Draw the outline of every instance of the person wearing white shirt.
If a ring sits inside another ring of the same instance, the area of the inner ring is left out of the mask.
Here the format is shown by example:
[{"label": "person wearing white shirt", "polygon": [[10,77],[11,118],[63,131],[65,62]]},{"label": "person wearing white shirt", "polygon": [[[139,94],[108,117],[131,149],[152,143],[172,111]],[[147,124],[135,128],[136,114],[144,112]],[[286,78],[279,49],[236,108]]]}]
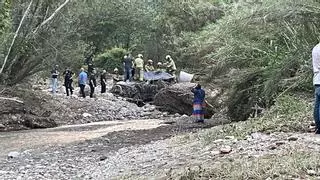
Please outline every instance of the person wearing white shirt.
[{"label": "person wearing white shirt", "polygon": [[315,132],[316,134],[320,134],[320,43],[313,48],[312,53],[312,60],[314,77],[313,78],[313,84],[315,88],[315,96],[314,113],[314,118],[316,126],[316,130]]}]

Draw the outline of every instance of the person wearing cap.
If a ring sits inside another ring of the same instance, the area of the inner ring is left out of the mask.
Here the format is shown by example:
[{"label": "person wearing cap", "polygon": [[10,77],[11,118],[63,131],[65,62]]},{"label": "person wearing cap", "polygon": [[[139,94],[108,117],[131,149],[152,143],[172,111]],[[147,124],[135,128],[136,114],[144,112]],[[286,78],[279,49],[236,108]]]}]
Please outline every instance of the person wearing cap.
[{"label": "person wearing cap", "polygon": [[132,79],[132,74],[133,64],[133,60],[130,55],[131,54],[126,54],[128,55],[125,55],[123,60],[124,72],[124,81],[128,81],[127,80],[131,81]]},{"label": "person wearing cap", "polygon": [[143,55],[142,54],[138,54],[138,56],[135,60],[135,72],[137,76],[137,81],[138,79],[141,83],[143,81],[144,67],[144,62],[142,58],[143,58]]},{"label": "person wearing cap", "polygon": [[177,70],[176,67],[175,63],[169,54],[168,56],[167,54],[166,59],[167,62],[166,63],[167,72],[173,76],[175,76],[176,70]]},{"label": "person wearing cap", "polygon": [[147,72],[151,72],[155,71],[155,69],[153,65],[153,61],[150,59],[149,59],[147,64],[145,66],[145,71]]},{"label": "person wearing cap", "polygon": [[121,81],[122,78],[120,77],[118,68],[115,68],[113,72],[114,72],[113,78],[113,82],[114,84],[120,81]]},{"label": "person wearing cap", "polygon": [[163,70],[163,66],[162,62],[159,62],[157,63],[156,72],[165,72],[164,68]]},{"label": "person wearing cap", "polygon": [[200,84],[198,84],[190,91],[194,94],[193,107],[193,115],[195,118],[196,122],[201,123],[205,122],[204,121],[204,117],[205,111],[204,109],[206,105],[205,100],[205,91],[202,89]]},{"label": "person wearing cap", "polygon": [[106,91],[106,79],[107,73],[106,75],[106,70],[103,70],[100,76],[101,89],[101,93],[105,93]]},{"label": "person wearing cap", "polygon": [[85,72],[84,68],[81,68],[81,71],[79,75],[79,81],[78,79],[80,89],[80,93],[84,99],[86,97],[85,93],[84,89],[85,91],[85,85],[86,87],[88,77],[86,72]]},{"label": "person wearing cap", "polygon": [[173,76],[174,78],[174,82],[177,82],[176,77],[176,69],[177,71],[175,63],[169,54],[168,56],[167,54],[166,59],[167,62],[166,63],[167,72]]},{"label": "person wearing cap", "polygon": [[52,84],[52,93],[55,94],[56,94],[58,83],[58,77],[59,73],[58,69],[58,65],[55,65],[55,66],[51,72]]}]

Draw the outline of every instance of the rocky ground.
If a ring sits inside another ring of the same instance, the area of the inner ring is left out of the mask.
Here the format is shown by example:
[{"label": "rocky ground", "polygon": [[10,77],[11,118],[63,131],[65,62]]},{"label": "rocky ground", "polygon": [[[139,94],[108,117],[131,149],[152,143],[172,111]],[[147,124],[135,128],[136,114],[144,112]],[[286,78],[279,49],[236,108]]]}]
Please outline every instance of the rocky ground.
[{"label": "rocky ground", "polygon": [[236,136],[234,132],[240,131],[247,132],[255,132],[254,130],[246,131],[246,126],[232,124],[227,127],[219,124],[229,123],[224,117],[217,114],[203,124],[194,123],[191,116],[177,114],[173,115],[158,111],[152,104],[141,107],[108,93],[102,95],[98,93],[96,97],[83,99],[75,96],[68,98],[62,93],[52,97],[47,90],[38,89],[40,95],[49,106],[43,106],[47,109],[51,108],[50,117],[56,120],[59,127],[48,129],[37,129],[15,132],[0,132],[0,179],[105,179],[261,179],[320,179],[319,159],[320,137],[310,133],[288,133],[272,132],[267,134],[263,133],[247,133],[245,138]]},{"label": "rocky ground", "polygon": [[[315,153],[319,152],[320,146],[320,137],[310,134],[274,133],[270,134],[254,133],[248,136],[243,140],[230,136],[208,142],[204,140],[201,136],[211,130],[205,130],[198,132],[200,128],[210,127],[203,124],[194,124],[189,121],[188,126],[172,125],[160,125],[151,129],[137,130],[128,130],[111,132],[98,138],[91,139],[53,146],[46,146],[9,153],[6,158],[0,162],[0,175],[1,179],[211,179],[246,179],[251,176],[252,180],[260,176],[271,179],[277,178],[279,179],[316,178],[319,174],[316,167],[307,167],[296,174],[282,174],[275,171],[271,177],[266,177],[263,172],[270,171],[271,167],[264,169],[263,160],[260,165],[261,174],[251,174],[243,169],[250,168],[258,168],[259,159],[274,157],[279,159],[291,153],[304,152],[308,152],[311,148]],[[228,168],[232,163],[237,163],[244,168],[239,168],[238,174]],[[280,165],[287,162],[278,161]],[[191,128],[194,132],[190,133]],[[226,171],[230,171],[229,175]],[[190,132],[186,134],[183,132]]]},{"label": "rocky ground", "polygon": [[[128,101],[123,97],[118,97],[109,92],[102,94],[100,92],[100,86],[96,87],[94,99],[88,96],[84,99],[79,96],[79,89],[77,86],[74,91],[74,95],[67,97],[63,86],[59,87],[59,92],[53,96],[50,91],[47,85],[38,85],[33,87],[32,91],[28,91],[28,98],[22,103],[10,100],[0,100],[2,103],[6,104],[8,108],[0,107],[0,131],[20,130],[32,128],[39,128],[52,127],[69,124],[80,124],[93,122],[122,120],[145,119],[153,119],[167,117],[179,117],[184,114],[170,114],[166,112],[161,112],[153,105],[147,104],[142,107]],[[107,83],[110,85],[106,90],[110,90],[112,85],[112,81]],[[21,99],[13,97],[19,101],[23,101]],[[89,92],[89,86],[85,91]],[[30,97],[35,95],[35,98]]]}]

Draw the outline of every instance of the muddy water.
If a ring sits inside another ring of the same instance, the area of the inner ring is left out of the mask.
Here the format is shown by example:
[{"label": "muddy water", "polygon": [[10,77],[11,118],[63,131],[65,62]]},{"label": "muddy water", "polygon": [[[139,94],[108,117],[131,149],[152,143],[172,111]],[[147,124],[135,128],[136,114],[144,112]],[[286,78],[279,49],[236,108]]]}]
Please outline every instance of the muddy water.
[{"label": "muddy water", "polygon": [[57,146],[66,144],[76,142],[97,138],[107,134],[113,132],[128,130],[143,130],[156,128],[163,125],[161,120],[157,120],[153,119],[151,120],[142,120],[120,121],[110,121],[93,123],[77,125],[72,125],[57,127],[58,128],[35,130],[31,130],[15,132],[6,132],[0,133],[0,157],[6,156],[9,152],[14,151],[22,151],[35,148],[47,146]]}]

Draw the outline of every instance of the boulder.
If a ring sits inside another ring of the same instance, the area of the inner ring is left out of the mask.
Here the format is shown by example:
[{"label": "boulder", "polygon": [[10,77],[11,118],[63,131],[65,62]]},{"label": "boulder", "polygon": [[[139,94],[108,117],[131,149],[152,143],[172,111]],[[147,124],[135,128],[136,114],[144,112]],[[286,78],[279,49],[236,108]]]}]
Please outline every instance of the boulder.
[{"label": "boulder", "polygon": [[166,82],[162,81],[155,81],[152,84],[144,82],[124,82],[122,81],[115,84],[110,91],[112,93],[115,95],[128,98],[132,100],[145,102],[150,101],[152,101],[157,93],[168,85]]},{"label": "boulder", "polygon": [[11,99],[0,99],[0,104],[5,104],[1,106],[0,107],[0,114],[10,114],[21,113],[25,113],[25,107],[24,103],[19,101],[20,100],[16,101],[14,99],[10,100]]},{"label": "boulder", "polygon": [[221,148],[220,149],[220,153],[223,154],[228,154],[232,152],[232,148],[229,146],[225,146]]},{"label": "boulder", "polygon": [[15,151],[11,152],[8,153],[8,158],[18,158],[20,155],[20,153]]},{"label": "boulder", "polygon": [[[196,84],[192,83],[179,83],[167,87],[160,90],[160,92],[155,96],[154,103],[157,107],[164,111],[167,111],[171,113],[177,113],[181,114],[192,115],[193,107],[193,100],[194,96],[191,90]],[[207,107],[205,111],[206,111],[206,113],[205,117],[207,118],[211,118],[214,113],[214,111],[211,107]]]},{"label": "boulder", "polygon": [[57,127],[57,123],[53,120],[49,118],[43,117],[39,117],[31,115],[27,115],[23,117],[24,121],[23,123],[26,127],[34,129],[41,128],[50,128]]}]

